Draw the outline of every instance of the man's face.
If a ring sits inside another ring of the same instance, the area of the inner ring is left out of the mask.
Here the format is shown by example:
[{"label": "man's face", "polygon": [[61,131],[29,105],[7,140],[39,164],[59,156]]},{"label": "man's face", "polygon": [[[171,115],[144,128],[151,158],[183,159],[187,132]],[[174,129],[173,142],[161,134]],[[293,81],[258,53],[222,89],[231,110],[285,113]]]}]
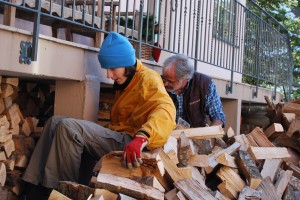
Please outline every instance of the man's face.
[{"label": "man's face", "polygon": [[176,92],[178,94],[183,90],[187,82],[187,80],[178,80],[175,73],[174,68],[174,66],[169,67],[171,68],[165,69],[163,71],[163,79],[164,85],[167,91],[172,92]]},{"label": "man's face", "polygon": [[125,75],[125,67],[120,67],[122,68],[117,68],[107,69],[107,78],[111,78],[116,84],[122,85],[127,79],[127,77]]}]

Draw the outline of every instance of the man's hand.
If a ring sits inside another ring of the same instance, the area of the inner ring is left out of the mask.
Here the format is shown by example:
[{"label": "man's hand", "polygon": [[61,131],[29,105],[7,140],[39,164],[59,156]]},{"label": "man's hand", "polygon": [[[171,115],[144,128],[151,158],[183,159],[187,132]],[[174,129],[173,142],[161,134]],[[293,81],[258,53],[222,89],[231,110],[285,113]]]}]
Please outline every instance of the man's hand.
[{"label": "man's hand", "polygon": [[135,167],[139,167],[142,162],[141,156],[141,152],[148,142],[146,138],[145,137],[140,135],[136,135],[134,139],[127,145],[126,145],[122,156],[123,164],[129,168],[130,170],[132,167],[132,162]]}]

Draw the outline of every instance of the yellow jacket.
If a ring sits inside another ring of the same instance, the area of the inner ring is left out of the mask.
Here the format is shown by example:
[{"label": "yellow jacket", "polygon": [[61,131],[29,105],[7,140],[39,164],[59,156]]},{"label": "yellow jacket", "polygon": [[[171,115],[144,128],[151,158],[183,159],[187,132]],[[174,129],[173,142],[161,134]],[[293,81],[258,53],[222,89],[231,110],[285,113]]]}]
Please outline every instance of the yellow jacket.
[{"label": "yellow jacket", "polygon": [[167,93],[159,74],[154,71],[143,66],[141,62],[137,59],[137,71],[128,86],[124,90],[116,92],[115,102],[111,111],[111,123],[109,126],[110,129],[120,132],[125,132],[133,137],[136,135],[139,130],[146,131],[149,135],[147,148],[150,150],[163,146],[166,142],[169,136],[176,125],[175,122],[176,111],[173,102]]}]

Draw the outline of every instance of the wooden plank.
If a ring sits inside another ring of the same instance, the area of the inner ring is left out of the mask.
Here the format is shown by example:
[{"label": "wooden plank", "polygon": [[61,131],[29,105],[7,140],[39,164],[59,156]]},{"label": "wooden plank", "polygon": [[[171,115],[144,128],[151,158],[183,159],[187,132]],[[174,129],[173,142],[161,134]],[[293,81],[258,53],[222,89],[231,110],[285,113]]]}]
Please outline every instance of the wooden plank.
[{"label": "wooden plank", "polygon": [[180,130],[173,130],[171,134],[173,137],[178,138],[183,130],[186,136],[186,137],[196,139],[201,139],[216,138],[223,137],[225,133],[222,127],[220,126],[209,126],[211,127],[206,127],[192,128]]},{"label": "wooden plank", "polygon": [[240,150],[237,158],[237,162],[243,175],[247,178],[249,186],[253,189],[257,189],[257,188],[263,179],[258,168],[255,163],[255,162],[247,151]]},{"label": "wooden plank", "polygon": [[255,160],[275,158],[286,158],[290,157],[290,155],[287,150],[287,148],[283,147],[249,147],[248,150],[249,153],[252,157]]},{"label": "wooden plank", "polygon": [[129,179],[112,175],[108,174],[99,173],[97,177],[97,181],[96,186],[98,188],[104,188],[115,193],[122,193],[129,196],[139,199],[160,200],[164,198],[164,194],[157,189],[154,188],[137,182]]},{"label": "wooden plank", "polygon": [[178,181],[174,183],[175,187],[181,191],[184,195],[188,197],[188,199],[207,200],[216,200],[216,198],[215,198],[194,179],[185,179],[187,180]]},{"label": "wooden plank", "polygon": [[282,160],[280,159],[266,159],[264,163],[263,168],[261,171],[261,176],[264,178],[269,177],[272,183],[275,179],[275,177],[282,163]]}]

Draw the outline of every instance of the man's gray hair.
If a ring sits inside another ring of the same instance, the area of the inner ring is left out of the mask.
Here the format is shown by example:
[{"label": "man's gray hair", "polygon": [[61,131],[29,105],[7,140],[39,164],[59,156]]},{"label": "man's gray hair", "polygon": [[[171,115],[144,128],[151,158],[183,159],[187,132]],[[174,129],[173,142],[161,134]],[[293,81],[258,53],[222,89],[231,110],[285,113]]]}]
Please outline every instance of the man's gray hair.
[{"label": "man's gray hair", "polygon": [[174,65],[174,69],[176,76],[179,79],[177,80],[190,79],[193,77],[194,71],[194,67],[192,63],[191,63],[186,55],[180,54],[176,54],[166,59],[163,64],[163,69],[169,70],[169,68],[173,65]]}]

